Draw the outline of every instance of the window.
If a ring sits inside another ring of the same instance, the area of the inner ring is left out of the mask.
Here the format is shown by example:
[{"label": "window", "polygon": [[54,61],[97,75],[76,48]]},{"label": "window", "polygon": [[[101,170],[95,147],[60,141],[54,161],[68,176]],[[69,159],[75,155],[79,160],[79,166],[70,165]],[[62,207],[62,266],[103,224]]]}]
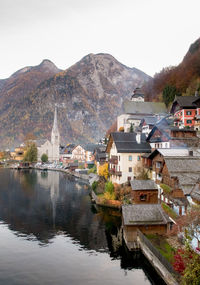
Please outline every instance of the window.
[{"label": "window", "polygon": [[129,167],[128,170],[130,172],[132,172],[132,167]]},{"label": "window", "polygon": [[186,115],[191,115],[193,113],[190,111],[186,111]]},{"label": "window", "polygon": [[147,195],[145,194],[141,194],[140,197],[140,201],[146,201],[147,199]]},{"label": "window", "polygon": [[138,154],[137,159],[137,161],[140,161],[140,156]]},{"label": "window", "polygon": [[186,120],[187,125],[188,124],[191,124],[192,122],[192,120]]},{"label": "window", "polygon": [[128,160],[131,161],[132,161],[132,155],[129,155]]},{"label": "window", "polygon": [[161,166],[161,162],[156,162],[156,168],[160,168]]}]

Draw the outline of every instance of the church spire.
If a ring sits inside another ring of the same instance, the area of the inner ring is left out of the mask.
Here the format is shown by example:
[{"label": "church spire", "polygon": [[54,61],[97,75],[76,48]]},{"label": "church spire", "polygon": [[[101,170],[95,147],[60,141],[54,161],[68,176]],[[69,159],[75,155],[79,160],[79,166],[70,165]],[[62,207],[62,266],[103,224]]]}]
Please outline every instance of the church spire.
[{"label": "church spire", "polygon": [[54,145],[55,144],[59,145],[60,137],[58,128],[57,115],[57,108],[55,105],[54,119],[53,126],[51,134],[51,143]]},{"label": "church spire", "polygon": [[58,130],[57,117],[57,106],[55,106],[54,118],[53,129],[54,131]]}]

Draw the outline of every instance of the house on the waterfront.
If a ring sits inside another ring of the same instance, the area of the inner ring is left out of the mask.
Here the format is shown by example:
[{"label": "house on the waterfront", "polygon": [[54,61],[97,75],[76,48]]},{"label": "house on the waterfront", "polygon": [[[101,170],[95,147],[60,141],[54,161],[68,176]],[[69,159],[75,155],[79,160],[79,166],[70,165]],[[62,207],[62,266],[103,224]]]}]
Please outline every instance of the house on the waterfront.
[{"label": "house on the waterfront", "polygon": [[54,119],[53,126],[51,134],[51,141],[47,140],[40,140],[36,141],[37,148],[38,154],[38,161],[41,161],[41,158],[42,154],[46,154],[48,156],[48,160],[51,162],[56,161],[58,162],[60,157],[59,156],[60,140],[60,136],[58,127],[57,116],[57,109],[55,106]]},{"label": "house on the waterfront", "polygon": [[131,181],[131,185],[133,193],[134,200],[133,201],[134,204],[122,206],[122,214],[123,234],[125,241],[127,245],[135,241],[137,236],[137,232],[138,228],[143,234],[159,234],[161,235],[166,234],[169,229],[170,225],[170,220],[167,214],[165,213],[160,204],[158,204],[158,190],[156,185],[154,181],[148,180],[134,180],[136,181]]},{"label": "house on the waterfront", "polygon": [[152,180],[136,180],[136,179],[131,181],[131,191],[132,199],[134,204],[158,204],[158,188],[154,181]]},{"label": "house on the waterfront", "polygon": [[131,133],[115,132],[110,134],[109,140],[107,145],[106,152],[108,153],[109,161],[109,167],[110,179],[113,183],[122,184],[130,181],[136,178],[141,171],[142,164],[141,161],[141,156],[146,153],[150,153],[151,149],[150,145],[146,142],[146,138],[145,134],[137,133]]},{"label": "house on the waterfront", "polygon": [[175,125],[178,126],[182,127],[183,126],[194,127],[198,130],[200,129],[200,125],[199,127],[198,122],[200,115],[200,96],[199,98],[198,93],[196,90],[195,96],[176,96],[173,103],[171,108],[170,113],[174,115],[175,119]]},{"label": "house on the waterfront", "polygon": [[82,145],[77,145],[77,147],[76,145],[72,151],[72,156],[70,157],[74,160],[78,160],[80,162],[84,162],[86,157],[86,152]]},{"label": "house on the waterfront", "polygon": [[22,161],[24,157],[26,151],[25,144],[21,144],[21,145],[15,148],[15,150],[10,153],[12,159],[18,161]]}]

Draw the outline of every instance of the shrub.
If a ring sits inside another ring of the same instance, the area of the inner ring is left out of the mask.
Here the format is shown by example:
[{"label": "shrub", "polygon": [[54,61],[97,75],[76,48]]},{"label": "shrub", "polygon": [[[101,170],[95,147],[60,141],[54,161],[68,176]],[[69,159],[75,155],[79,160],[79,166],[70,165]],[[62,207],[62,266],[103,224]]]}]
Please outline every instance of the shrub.
[{"label": "shrub", "polygon": [[43,153],[41,157],[41,160],[43,163],[48,161],[48,157],[47,154]]},{"label": "shrub", "polygon": [[96,175],[97,171],[95,164],[93,167],[88,170],[88,174],[93,173],[95,173]]},{"label": "shrub", "polygon": [[92,184],[92,189],[95,193],[98,186],[98,181],[94,181]]},{"label": "shrub", "polygon": [[110,181],[106,183],[105,186],[105,192],[107,192],[111,194],[114,192],[114,186],[112,182]]},{"label": "shrub", "polygon": [[165,193],[170,193],[172,190],[172,188],[165,184],[160,184],[160,186]]}]

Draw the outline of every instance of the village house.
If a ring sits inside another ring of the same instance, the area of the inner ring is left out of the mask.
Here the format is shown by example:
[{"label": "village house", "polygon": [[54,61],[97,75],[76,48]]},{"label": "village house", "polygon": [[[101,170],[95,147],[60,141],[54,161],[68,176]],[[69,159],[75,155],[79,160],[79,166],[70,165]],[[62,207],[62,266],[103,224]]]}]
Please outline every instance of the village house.
[{"label": "village house", "polygon": [[186,196],[190,196],[192,190],[199,178],[200,172],[200,157],[194,157],[192,151],[185,149],[158,149],[149,155],[148,159],[152,160],[152,179],[157,183],[155,184],[160,185],[159,190],[159,196],[160,200],[164,202],[174,209],[180,216],[185,213],[189,204]]},{"label": "village house", "polygon": [[24,157],[26,151],[25,146],[25,144],[21,144],[21,145],[15,148],[15,150],[10,153],[12,159],[18,161],[22,161]]},{"label": "village house", "polygon": [[136,179],[131,181],[131,185],[132,193],[131,191],[132,199],[134,204],[158,204],[158,188],[157,186],[153,180],[136,180]]},{"label": "village house", "polygon": [[130,181],[136,178],[141,171],[142,164],[141,161],[141,156],[145,153],[150,153],[151,151],[150,145],[146,142],[146,138],[145,134],[137,133],[130,133],[116,132],[110,134],[109,140],[107,145],[106,152],[108,153],[109,161],[109,167],[110,179],[113,183],[122,184]]},{"label": "village house", "polygon": [[60,146],[60,161],[63,161],[61,162],[66,163],[72,160],[72,150],[74,149],[75,145],[73,144],[68,144],[65,146]]},{"label": "village house", "polygon": [[135,88],[131,97],[131,101],[138,102],[144,102],[144,97],[145,97],[143,92],[142,92],[141,88],[137,87],[138,88]]},{"label": "village house", "polygon": [[77,146],[76,145],[72,151],[72,156],[70,157],[74,160],[76,160],[80,162],[85,162],[86,154],[86,152],[84,148],[82,147],[84,146],[78,145]]},{"label": "village house", "polygon": [[194,127],[195,125],[195,129],[198,130],[200,129],[199,126],[200,106],[200,97],[198,96],[198,92],[196,91],[194,96],[176,96],[173,103],[171,108],[170,113],[174,115],[175,119],[175,126],[184,127],[182,126]]},{"label": "village house", "polygon": [[108,160],[108,154],[106,152],[106,145],[99,145],[95,148],[94,152],[95,162],[97,170],[97,174],[99,174],[99,166],[101,166],[107,162]]},{"label": "village house", "polygon": [[200,139],[197,136],[196,130],[189,128],[180,128],[172,126],[168,124],[167,120],[164,119],[157,123],[152,129],[147,138],[147,142],[149,142],[153,150],[157,148],[161,148],[188,147],[198,147]]},{"label": "village house", "polygon": [[138,228],[143,234],[157,234],[161,235],[166,234],[169,229],[170,225],[170,220],[168,216],[164,211],[161,206],[158,202],[158,189],[154,181],[148,180],[135,180],[131,182],[131,186],[133,194],[134,199],[133,204],[129,205],[122,205],[122,214],[123,234],[125,241],[130,249],[132,243],[136,240],[137,236],[137,232]]},{"label": "village house", "polygon": [[158,117],[156,116],[154,117],[144,117],[141,121],[139,126],[141,130],[142,133],[146,134],[147,137],[148,135],[159,120],[161,119],[159,115]]},{"label": "village house", "polygon": [[123,114],[117,117],[117,131],[124,130],[124,132],[129,132],[130,130],[131,124],[136,131],[144,117],[157,117],[166,115],[167,109],[166,111],[166,107],[164,103],[156,102],[143,102],[137,101],[125,100],[122,107],[123,107]]}]

